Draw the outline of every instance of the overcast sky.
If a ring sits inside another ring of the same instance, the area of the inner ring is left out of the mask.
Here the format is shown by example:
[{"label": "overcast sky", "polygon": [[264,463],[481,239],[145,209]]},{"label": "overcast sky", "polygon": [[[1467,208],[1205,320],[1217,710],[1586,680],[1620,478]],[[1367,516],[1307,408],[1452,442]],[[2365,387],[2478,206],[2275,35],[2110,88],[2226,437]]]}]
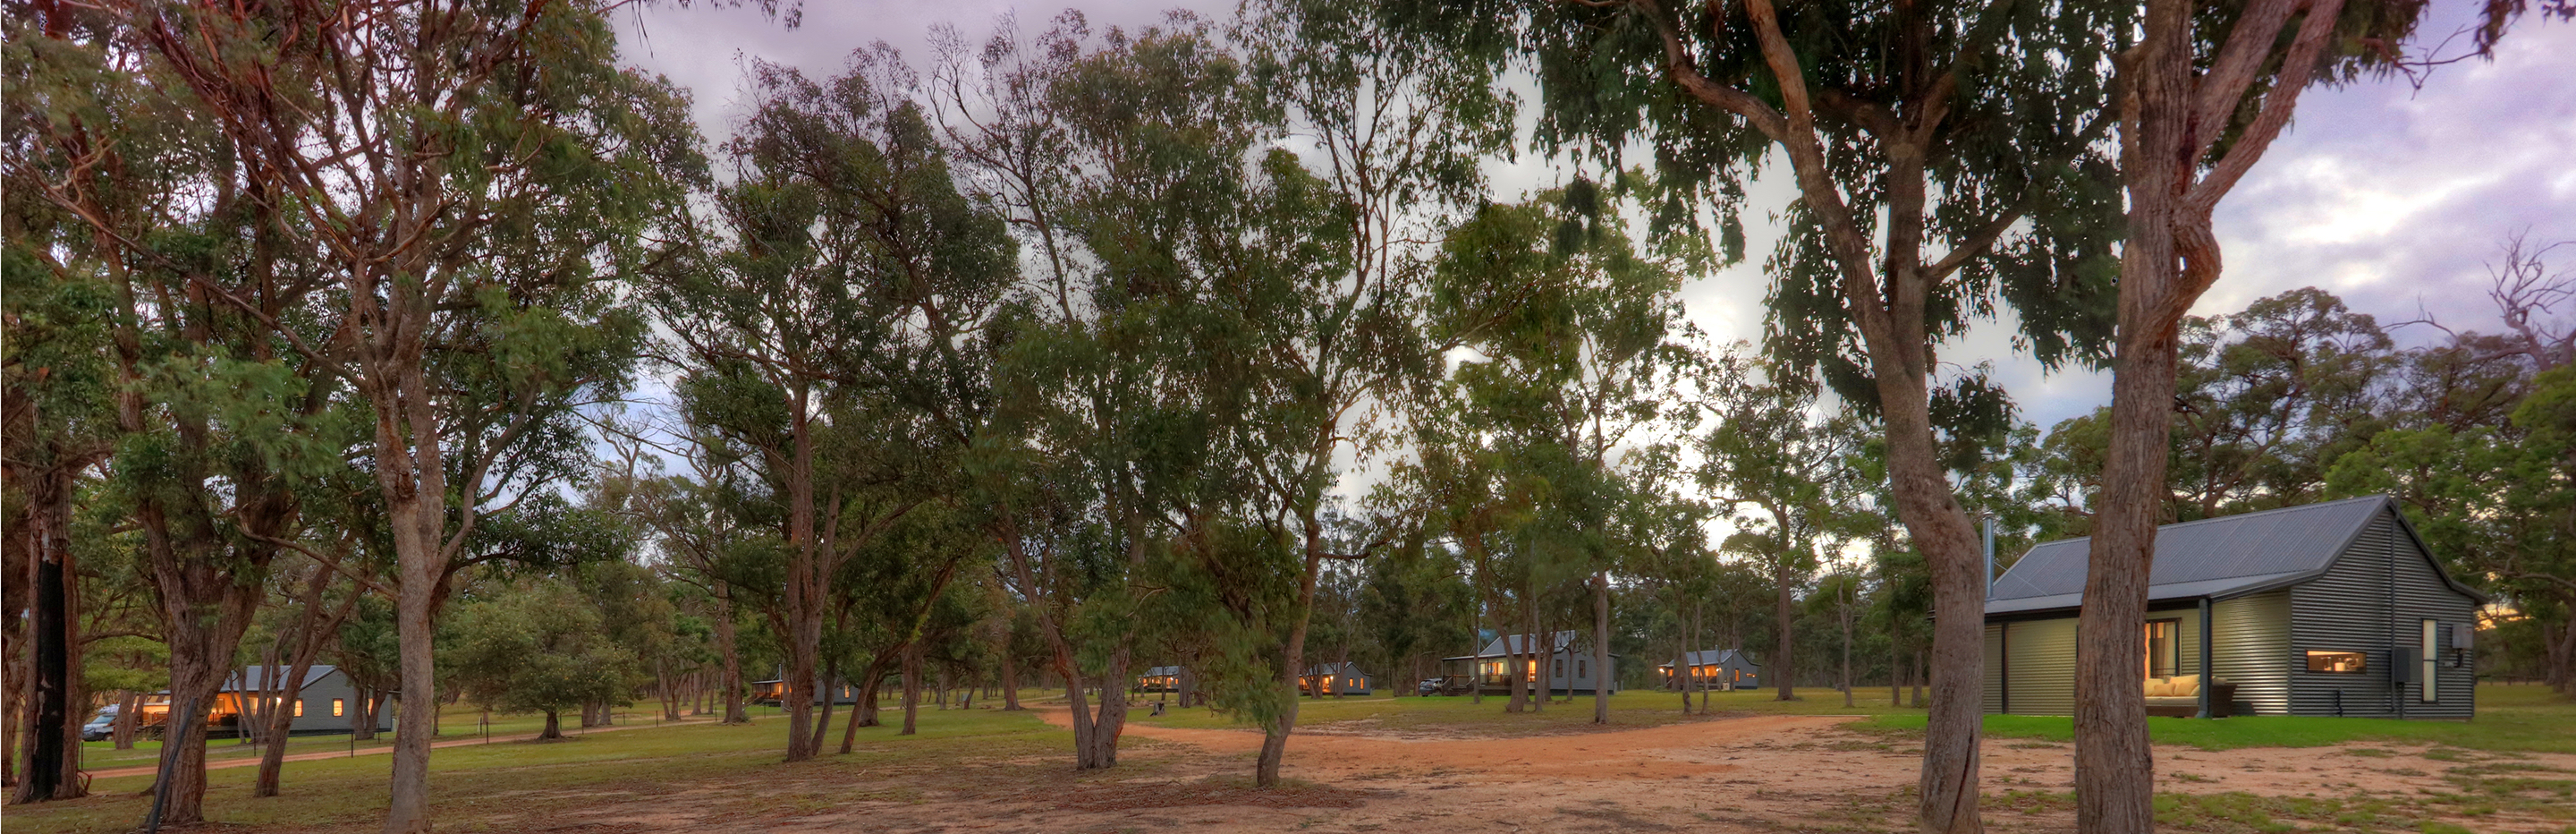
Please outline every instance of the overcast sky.
[{"label": "overcast sky", "polygon": [[[2484,293],[2500,239],[2521,229],[2542,240],[2576,239],[2576,56],[2576,25],[2527,19],[2507,37],[2492,62],[2466,62],[2440,68],[2418,89],[2401,78],[2309,90],[2300,101],[2296,123],[2220,207],[2216,220],[2227,272],[2196,312],[2229,312],[2266,295],[2313,284],[2343,296],[2353,308],[2395,323],[2428,312],[2448,324],[2492,329],[2494,315]],[[1170,8],[1185,7],[1222,21],[1234,3],[1139,0],[1017,3],[998,0],[833,3],[807,2],[802,27],[791,30],[750,10],[650,6],[622,17],[620,37],[628,60],[692,90],[702,132],[720,139],[741,114],[744,67],[751,57],[798,67],[817,77],[838,73],[852,50],[883,40],[926,67],[930,27],[950,22],[977,40],[1005,13],[1033,33],[1068,6],[1083,10],[1095,30],[1155,23]],[[2107,403],[2107,377],[2081,372],[2044,376],[2033,363],[2013,356],[2000,323],[1943,352],[1945,362],[1993,361],[2028,418],[2044,427]],[[1690,316],[1718,339],[1757,338],[1767,282],[1758,266],[1777,234],[1755,227],[1746,264],[1697,278],[1683,291]],[[1498,199],[1550,184],[1546,166],[1526,161],[1495,167]],[[2478,4],[2464,0],[2435,0],[2426,33],[2448,34],[2468,22]],[[1748,220],[1759,222],[1790,195],[1787,188],[1766,183]]]}]

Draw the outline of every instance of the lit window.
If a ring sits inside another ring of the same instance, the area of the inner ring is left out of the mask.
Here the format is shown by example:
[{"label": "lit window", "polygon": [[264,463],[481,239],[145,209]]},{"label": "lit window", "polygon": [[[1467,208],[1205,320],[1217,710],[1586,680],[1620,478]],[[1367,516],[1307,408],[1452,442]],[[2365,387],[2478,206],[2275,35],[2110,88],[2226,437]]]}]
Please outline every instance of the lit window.
[{"label": "lit window", "polygon": [[2366,656],[2363,652],[2343,651],[2327,651],[2311,650],[2306,653],[2307,670],[2311,672],[2332,673],[2360,673],[2366,670]]},{"label": "lit window", "polygon": [[2420,701],[2433,702],[2437,700],[2437,659],[2440,648],[2438,640],[2439,629],[2435,620],[2425,618],[2421,623],[2421,670],[2419,693]]},{"label": "lit window", "polygon": [[344,699],[336,698],[331,699],[331,716],[338,717],[344,715],[345,705]]},{"label": "lit window", "polygon": [[303,716],[304,710],[304,701],[299,699],[293,703],[292,710],[293,717],[299,718]]}]

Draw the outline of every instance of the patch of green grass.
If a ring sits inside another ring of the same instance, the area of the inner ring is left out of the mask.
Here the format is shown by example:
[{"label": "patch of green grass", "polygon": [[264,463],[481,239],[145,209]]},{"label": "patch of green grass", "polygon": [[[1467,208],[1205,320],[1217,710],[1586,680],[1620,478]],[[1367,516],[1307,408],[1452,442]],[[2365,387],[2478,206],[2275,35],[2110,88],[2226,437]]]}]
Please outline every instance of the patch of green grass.
[{"label": "patch of green grass", "polygon": [[[633,793],[658,794],[713,782],[770,785],[827,777],[832,784],[850,784],[855,775],[957,769],[959,762],[1066,754],[1071,733],[1042,723],[1034,714],[978,710],[922,711],[917,736],[897,736],[898,726],[861,728],[853,755],[836,755],[840,713],[823,756],[811,761],[783,765],[785,720],[761,718],[750,725],[695,724],[597,734],[554,743],[505,742],[435,749],[430,760],[433,813],[443,830],[470,830],[485,823],[504,829],[533,827],[510,821],[528,814],[562,813],[592,799]],[[206,809],[209,819],[219,824],[304,827],[365,824],[382,819],[386,806],[387,755],[288,762],[283,770],[283,796],[250,798],[256,767],[210,770]],[[89,799],[11,807],[7,829],[16,832],[121,832],[133,829],[148,810],[151,776],[95,779]],[[867,798],[909,802],[879,783]],[[802,800],[791,795],[766,807],[792,811]],[[885,716],[899,724],[899,710]]]},{"label": "patch of green grass", "polygon": [[[137,737],[133,749],[115,750],[112,741],[83,742],[84,767],[93,770],[155,765],[160,757],[161,741]],[[391,747],[395,733],[382,733],[372,740],[353,740],[348,733],[292,737],[286,745],[288,755],[349,750],[382,750]],[[439,712],[440,741],[484,736],[487,729],[482,712],[469,708],[452,706]],[[541,730],[545,721],[542,713],[498,713],[491,715],[487,732],[494,737],[532,734]],[[207,755],[210,761],[259,757],[262,748],[235,738],[219,736],[208,740]],[[616,710],[611,723],[621,726],[655,723],[661,714],[659,701],[649,700]],[[577,715],[562,716],[563,727],[568,731],[577,728]],[[773,708],[753,711],[775,713]]]},{"label": "patch of green grass", "polygon": [[[2576,704],[2559,699],[2540,686],[2483,684],[2478,687],[2479,710],[2475,719],[2468,722],[2298,716],[2247,716],[2218,720],[2148,717],[2150,735],[2156,743],[2191,746],[2210,751],[2252,747],[2316,747],[2361,742],[2383,742],[2413,745],[2445,745],[2476,750],[2576,753]],[[2073,740],[2071,718],[2059,716],[1988,715],[1983,722],[1986,735],[1998,738],[2028,738],[2062,742]],[[1926,720],[1917,714],[1879,716],[1856,725],[1856,729],[1897,733],[1920,733]]]},{"label": "patch of green grass", "polygon": [[[1579,694],[1570,702],[1552,701],[1536,712],[1505,713],[1506,696],[1487,696],[1480,702],[1465,696],[1397,697],[1383,693],[1372,696],[1299,700],[1298,729],[1327,731],[1456,732],[1498,735],[1518,735],[1581,731],[1592,726],[1593,697]],[[1853,707],[1843,707],[1841,692],[1829,689],[1797,690],[1798,701],[1777,701],[1775,690],[1708,692],[1708,708],[1714,714],[1891,715],[1922,716],[1923,709],[1892,705],[1884,691],[1857,690]],[[1626,728],[1672,724],[1702,718],[1682,711],[1680,694],[1656,690],[1627,690],[1611,696],[1611,725]],[[1134,706],[1129,720],[1157,726],[1192,728],[1235,728],[1247,726],[1228,715],[1206,707],[1174,708],[1164,716],[1151,717],[1140,703]]]}]

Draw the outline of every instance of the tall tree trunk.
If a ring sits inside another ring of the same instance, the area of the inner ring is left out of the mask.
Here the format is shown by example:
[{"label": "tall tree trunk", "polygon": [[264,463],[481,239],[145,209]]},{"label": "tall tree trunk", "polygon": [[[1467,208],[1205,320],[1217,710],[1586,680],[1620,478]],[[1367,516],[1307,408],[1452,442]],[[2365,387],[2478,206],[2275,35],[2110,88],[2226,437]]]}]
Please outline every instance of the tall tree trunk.
[{"label": "tall tree trunk", "polygon": [[[2129,204],[2119,286],[2117,344],[2109,435],[2079,623],[2075,714],[2077,827],[2090,833],[2144,834],[2153,830],[2153,765],[2140,690],[2144,661],[2143,624],[2157,523],[2169,494],[2167,479],[2180,320],[2223,271],[2211,217],[2216,205],[2279,135],[2335,34],[2344,0],[2254,0],[2230,22],[2205,74],[2198,67],[2199,52],[2219,34],[2200,31],[2190,0],[2148,0],[2138,46],[2120,62],[2121,166]],[[2257,69],[2279,54],[2278,73],[2263,90],[2255,88]],[[2233,137],[2221,158],[2201,169],[2223,137]],[[2299,22],[2285,54],[2278,46],[2295,16]],[[2229,122],[2251,105],[2252,117],[2238,126]]]},{"label": "tall tree trunk", "polygon": [[543,728],[537,739],[542,740],[556,740],[565,738],[560,726],[559,711],[550,709],[544,711],[545,721]]},{"label": "tall tree trunk", "polygon": [[906,646],[903,653],[902,668],[904,718],[902,728],[897,735],[915,735],[917,728],[917,717],[921,691],[921,658],[917,642]]},{"label": "tall tree trunk", "polygon": [[119,715],[112,726],[112,747],[117,750],[133,750],[135,733],[139,724],[140,695],[135,690],[122,690],[118,696]]},{"label": "tall tree trunk", "polygon": [[[812,728],[811,747],[819,751],[828,731],[840,687],[838,658],[826,663],[819,690],[822,700],[819,713]],[[856,714],[864,698],[854,698],[852,722],[858,721]]]},{"label": "tall tree trunk", "polygon": [[29,720],[23,739],[25,767],[11,799],[16,803],[79,798],[85,794],[80,776],[82,744],[79,735],[81,722],[81,641],[78,634],[78,577],[68,539],[74,471],[53,466],[32,479],[28,496],[36,541],[30,589],[29,640],[32,660]]},{"label": "tall tree trunk", "polygon": [[790,454],[788,540],[790,561],[784,605],[788,662],[784,682],[789,723],[786,762],[810,760],[820,748],[813,708],[829,577],[815,543],[815,498],[812,480],[814,451],[810,422],[810,392],[806,383],[797,382],[792,397],[793,448]]},{"label": "tall tree trunk", "polygon": [[1595,712],[1593,724],[1609,724],[1609,688],[1611,673],[1607,648],[1609,639],[1610,607],[1609,584],[1606,571],[1596,573],[1593,580],[1595,611],[1594,653],[1592,664]]},{"label": "tall tree trunk", "polygon": [[750,722],[745,703],[739,654],[736,637],[735,611],[728,583],[718,582],[716,588],[715,634],[721,662],[720,690],[723,701],[723,724],[746,724]]},{"label": "tall tree trunk", "polygon": [[1004,702],[1003,711],[1019,711],[1023,709],[1018,698],[1019,685],[1017,678],[1017,666],[1016,659],[1008,649],[1008,638],[1006,633],[1004,643],[1004,651],[1000,653],[1000,675],[999,688]]},{"label": "tall tree trunk", "polygon": [[[279,697],[268,709],[266,740],[269,744],[263,753],[255,781],[253,797],[278,796],[286,741],[290,736],[296,710],[293,705],[300,704],[304,681],[329,636],[336,635],[340,626],[354,610],[363,590],[354,586],[344,601],[328,614],[319,610],[334,573],[326,565],[315,564],[308,579],[291,635],[283,635],[291,647],[285,677],[276,681]],[[277,666],[271,665],[266,671],[273,676]]]},{"label": "tall tree trunk", "polygon": [[[1849,603],[1847,599],[1839,608],[1842,635],[1841,668],[1841,687],[1845,708],[1854,707],[1854,689],[1851,670],[1852,628],[1852,616]],[[1844,588],[1848,593],[1848,584]]]},{"label": "tall tree trunk", "polygon": [[[1777,624],[1775,657],[1771,667],[1782,672],[1775,681],[1777,692],[1775,700],[1782,701],[1797,700],[1794,691],[1794,635],[1795,613],[1790,564],[1790,544],[1785,540],[1779,543],[1781,549],[1775,562],[1775,609]],[[1779,520],[1785,529],[1787,520],[1783,515]]]}]

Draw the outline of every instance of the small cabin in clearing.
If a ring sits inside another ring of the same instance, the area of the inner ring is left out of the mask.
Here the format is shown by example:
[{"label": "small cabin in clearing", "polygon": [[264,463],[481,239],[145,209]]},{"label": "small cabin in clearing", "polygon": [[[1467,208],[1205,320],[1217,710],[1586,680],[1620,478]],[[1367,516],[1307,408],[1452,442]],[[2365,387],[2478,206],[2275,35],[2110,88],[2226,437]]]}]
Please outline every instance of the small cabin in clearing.
[{"label": "small cabin in clearing", "polygon": [[1299,680],[1299,694],[1319,697],[1323,695],[1369,695],[1372,691],[1370,676],[1359,670],[1353,663],[1341,662],[1316,665],[1305,669]]},{"label": "small cabin in clearing", "polygon": [[1548,642],[1547,660],[1532,664],[1541,642],[1532,634],[1505,635],[1490,641],[1475,655],[1443,658],[1443,665],[1449,670],[1451,679],[1472,681],[1472,685],[1488,694],[1508,694],[1511,683],[1506,670],[1516,665],[1526,684],[1538,688],[1544,678],[1544,690],[1554,695],[1593,694],[1598,686],[1615,695],[1618,689],[1615,669],[1620,655],[1610,654],[1611,666],[1595,670],[1592,651],[1576,631],[1557,631]]},{"label": "small cabin in clearing", "polygon": [[[246,731],[241,718],[247,707],[255,714],[265,712],[265,707],[290,710],[289,735],[306,735],[350,733],[368,712],[348,676],[332,665],[311,664],[294,701],[283,701],[288,668],[248,665],[231,673],[207,709],[207,728],[213,735],[238,735]],[[170,708],[166,691],[138,706],[138,714],[151,724],[156,713],[165,716]],[[388,702],[376,710],[378,732],[391,732],[395,711]]]},{"label": "small cabin in clearing", "polygon": [[1686,652],[1682,659],[1690,671],[1685,676],[1676,678],[1673,663],[1660,664],[1657,668],[1664,688],[1671,689],[1704,687],[1716,690],[1753,689],[1761,686],[1760,667],[1736,649],[1710,649]]},{"label": "small cabin in clearing", "polygon": [[1136,678],[1135,690],[1139,692],[1152,693],[1168,693],[1180,691],[1186,671],[1182,667],[1175,665],[1151,667]]},{"label": "small cabin in clearing", "polygon": [[[2159,527],[2149,581],[2148,614],[2138,627],[2147,652],[2140,683],[2151,714],[2220,717],[2241,714],[2470,719],[2475,712],[2472,640],[2483,595],[2451,579],[2389,497],[2370,496]],[[2075,634],[2089,560],[2089,538],[2039,544],[1994,582],[1985,614],[1985,712],[2065,716],[2074,710]]]}]

